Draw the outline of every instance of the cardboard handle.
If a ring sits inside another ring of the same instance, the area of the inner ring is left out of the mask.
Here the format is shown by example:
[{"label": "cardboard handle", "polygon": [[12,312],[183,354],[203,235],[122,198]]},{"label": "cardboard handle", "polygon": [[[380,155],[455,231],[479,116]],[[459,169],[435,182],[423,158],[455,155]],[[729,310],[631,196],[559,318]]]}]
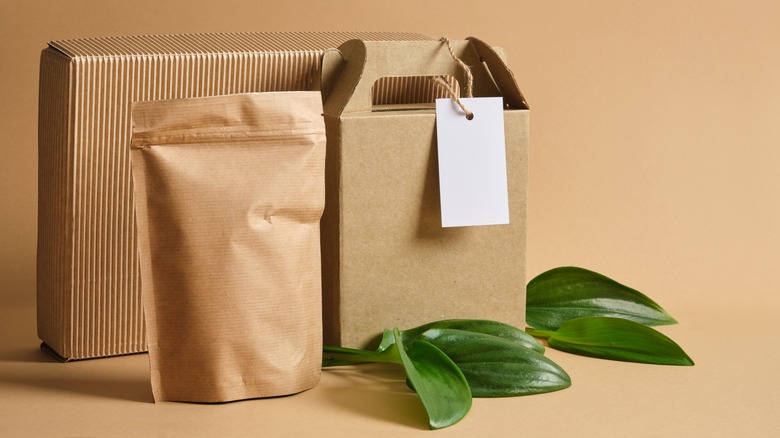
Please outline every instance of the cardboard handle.
[{"label": "cardboard handle", "polygon": [[518,85],[515,77],[503,58],[488,44],[474,37],[468,37],[467,40],[472,43],[481,60],[488,68],[493,77],[493,79],[505,101],[506,105],[511,108],[522,109],[530,109]]},{"label": "cardboard handle", "polygon": [[[336,114],[359,112],[370,112],[372,108],[372,86],[380,77],[448,75],[458,78],[463,88],[463,70],[452,58],[444,42],[436,40],[414,41],[372,41],[352,40],[345,43],[337,49],[325,52],[322,59],[323,73],[322,78],[325,114]],[[458,57],[470,66],[474,80],[473,97],[498,96],[512,96],[505,101],[512,108],[528,109],[512,75],[498,53],[483,42],[475,40],[452,41],[453,50]],[[493,81],[501,77],[502,86]]]}]

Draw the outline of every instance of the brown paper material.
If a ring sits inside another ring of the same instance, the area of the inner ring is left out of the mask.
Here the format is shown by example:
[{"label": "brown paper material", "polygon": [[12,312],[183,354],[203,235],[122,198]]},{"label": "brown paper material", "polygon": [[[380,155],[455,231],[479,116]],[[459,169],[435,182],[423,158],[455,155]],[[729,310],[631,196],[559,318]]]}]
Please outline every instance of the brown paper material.
[{"label": "brown paper material", "polygon": [[98,357],[146,351],[146,341],[141,301],[130,165],[130,105],[137,101],[211,96],[249,92],[307,90],[317,73],[321,53],[351,38],[378,39],[427,39],[419,34],[358,32],[310,33],[242,33],[124,36],[51,42],[41,55],[39,119],[39,194],[37,291],[39,336],[56,354],[67,360]]},{"label": "brown paper material", "polygon": [[441,41],[378,42],[351,41],[323,55],[322,83],[327,97],[324,104],[328,141],[326,172],[326,207],[322,222],[323,275],[325,342],[357,347],[365,346],[384,328],[408,328],[434,320],[450,318],[476,318],[493,319],[520,326],[524,323],[527,168],[529,110],[501,55],[481,41],[452,41],[456,55],[470,66],[474,79],[474,96],[504,96],[507,107],[504,111],[510,218],[510,225],[441,228],[436,152],[435,117],[433,109],[389,108],[372,104],[372,88],[380,78],[442,75],[462,79],[462,71]]},{"label": "brown paper material", "polygon": [[322,351],[319,222],[324,205],[325,136],[320,93],[313,92],[251,94],[137,103],[133,107],[132,155],[142,284],[155,401],[219,402],[290,394],[314,387],[319,378]]}]

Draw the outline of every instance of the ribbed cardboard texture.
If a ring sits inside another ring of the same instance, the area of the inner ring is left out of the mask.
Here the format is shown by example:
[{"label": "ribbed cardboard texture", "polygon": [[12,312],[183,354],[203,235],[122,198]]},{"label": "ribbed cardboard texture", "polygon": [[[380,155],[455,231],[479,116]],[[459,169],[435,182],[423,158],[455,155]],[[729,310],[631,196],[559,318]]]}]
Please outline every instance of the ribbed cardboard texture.
[{"label": "ribbed cardboard texture", "polygon": [[261,91],[307,90],[319,67],[320,53],[351,38],[403,40],[428,38],[414,33],[352,33],[255,33],[114,37],[52,42],[41,54],[39,109],[39,196],[37,280],[38,334],[50,351],[66,360],[116,355],[146,351],[146,343],[141,301],[129,149],[130,133],[130,104],[136,101],[209,96]]},{"label": "ribbed cardboard texture", "polygon": [[455,54],[469,66],[474,77],[474,97],[503,96],[506,106],[504,113],[510,218],[510,225],[442,228],[441,223],[434,109],[386,107],[372,103],[372,87],[380,78],[441,75],[463,79],[463,73],[441,41],[378,42],[351,41],[323,55],[323,88],[328,147],[326,162],[326,205],[322,223],[324,334],[326,343],[365,348],[383,328],[409,328],[438,319],[459,318],[492,319],[519,326],[524,323],[527,168],[529,111],[511,72],[497,51],[478,40],[452,41]]}]

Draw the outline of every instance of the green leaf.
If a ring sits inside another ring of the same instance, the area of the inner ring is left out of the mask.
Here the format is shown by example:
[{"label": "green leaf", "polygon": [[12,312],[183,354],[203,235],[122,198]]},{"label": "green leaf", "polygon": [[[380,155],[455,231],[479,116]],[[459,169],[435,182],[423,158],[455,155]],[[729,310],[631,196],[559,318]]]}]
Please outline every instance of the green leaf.
[{"label": "green leaf", "polygon": [[[539,352],[543,354],[544,348],[533,336],[516,327],[495,321],[485,320],[457,319],[451,319],[429,323],[410,329],[400,331],[401,337],[405,344],[410,344],[427,330],[438,328],[449,328],[490,335]],[[323,352],[323,367],[328,367],[373,362],[392,362],[395,356],[386,357],[382,355],[390,346],[395,345],[393,330],[385,329],[379,347],[374,351],[360,350],[348,348],[325,346]]]},{"label": "green leaf", "polygon": [[615,360],[656,364],[689,366],[694,364],[693,360],[672,340],[656,330],[636,322],[620,318],[604,317],[584,317],[565,321],[557,331],[552,331],[528,329],[529,333],[547,338],[550,347],[575,354]]},{"label": "green leaf", "polygon": [[[438,321],[422,325],[421,326],[401,331],[401,337],[404,342],[408,344],[412,342],[425,332],[434,329],[455,329],[468,332],[479,333],[496,337],[533,350],[542,353],[545,349],[538,341],[523,330],[507,324],[495,321],[487,320],[459,319],[451,319]],[[377,351],[382,351],[394,342],[392,331],[386,330]]]},{"label": "green leaf", "polygon": [[474,397],[501,397],[527,395],[561,390],[570,386],[571,381],[567,373],[556,364],[541,354],[524,346],[491,335],[447,328],[427,329],[418,339],[426,341],[437,347],[453,361],[463,373]]},{"label": "green leaf", "polygon": [[438,429],[449,426],[458,422],[469,412],[472,402],[472,396],[467,382],[460,369],[440,350],[431,344],[421,340],[416,341],[405,347],[398,328],[393,330],[395,343],[407,376],[420,398],[427,412],[431,429]]},{"label": "green leaf", "polygon": [[602,316],[628,319],[647,325],[660,325],[675,324],[677,321],[655,302],[640,292],[595,272],[576,267],[561,267],[544,272],[530,281],[527,288],[526,317],[527,324],[538,329],[555,330],[565,321],[576,318],[588,316]]}]

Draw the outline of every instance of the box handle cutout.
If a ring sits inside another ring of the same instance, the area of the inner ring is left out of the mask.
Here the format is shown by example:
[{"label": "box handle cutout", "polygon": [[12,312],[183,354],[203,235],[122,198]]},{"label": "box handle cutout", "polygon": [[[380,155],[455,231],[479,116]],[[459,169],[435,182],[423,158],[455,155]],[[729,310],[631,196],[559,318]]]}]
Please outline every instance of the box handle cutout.
[{"label": "box handle cutout", "polygon": [[440,77],[460,96],[460,86],[457,79],[451,75],[429,75],[427,76],[399,76],[381,77],[376,80],[372,87],[372,111],[390,111],[424,109],[435,109],[435,99],[450,97],[449,92],[436,82],[433,78]]}]

